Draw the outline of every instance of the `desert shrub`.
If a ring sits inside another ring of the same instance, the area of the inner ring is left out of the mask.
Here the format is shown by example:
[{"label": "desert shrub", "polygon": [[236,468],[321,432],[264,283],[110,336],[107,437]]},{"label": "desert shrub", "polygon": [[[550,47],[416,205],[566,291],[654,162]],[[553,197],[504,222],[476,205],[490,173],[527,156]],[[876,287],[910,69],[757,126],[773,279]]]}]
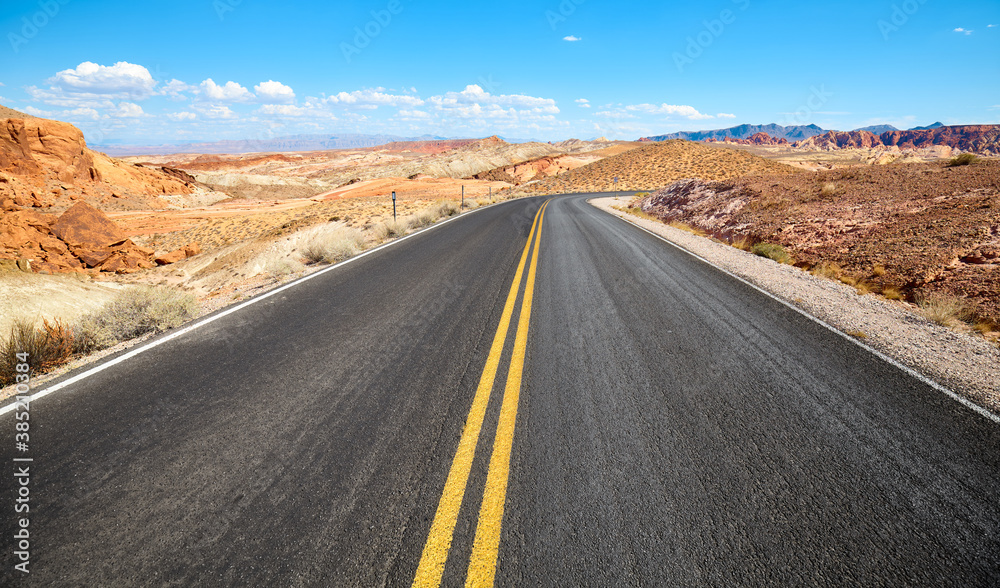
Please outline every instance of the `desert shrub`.
[{"label": "desert shrub", "polygon": [[141,286],[134,286],[125,289],[98,311],[84,316],[73,326],[74,346],[76,352],[88,352],[105,348],[146,334],[159,332],[176,327],[195,317],[198,309],[194,295],[172,289]]},{"label": "desert shrub", "polygon": [[831,262],[821,262],[812,268],[810,271],[813,275],[835,280],[839,280],[843,272],[842,268],[837,263]]},{"label": "desert shrub", "polygon": [[837,187],[835,183],[830,182],[823,185],[821,189],[821,195],[826,197],[833,196],[837,191]]},{"label": "desert shrub", "polygon": [[426,209],[415,214],[411,217],[410,224],[415,230],[433,224],[437,219],[432,210]]},{"label": "desert shrub", "polygon": [[405,217],[404,219],[383,221],[374,225],[371,230],[373,238],[379,242],[389,239],[402,236],[406,234],[410,227]]},{"label": "desert shrub", "polygon": [[459,206],[457,203],[450,201],[444,201],[430,208],[430,210],[436,218],[440,218],[453,216],[459,212]]},{"label": "desert shrub", "polygon": [[956,167],[960,166],[969,165],[978,160],[977,156],[971,153],[963,153],[952,159],[947,163],[947,167]]},{"label": "desert shrub", "polygon": [[51,323],[47,320],[43,321],[42,327],[38,328],[31,322],[20,320],[15,322],[8,337],[0,343],[0,385],[4,386],[15,383],[17,374],[16,365],[20,362],[16,355],[20,353],[27,353],[31,373],[43,373],[68,361],[74,352],[73,336],[71,330],[57,319]]},{"label": "desert shrub", "polygon": [[889,300],[904,300],[905,296],[899,288],[892,286],[889,286],[882,288],[882,296]]},{"label": "desert shrub", "polygon": [[299,251],[309,263],[335,263],[349,258],[355,255],[364,247],[364,237],[359,231],[345,227],[322,227],[311,235]]},{"label": "desert shrub", "polygon": [[973,310],[963,298],[939,292],[918,293],[915,299],[922,315],[929,320],[942,326],[953,328],[964,328],[975,319]]},{"label": "desert shrub", "polygon": [[788,264],[792,263],[792,258],[782,246],[778,244],[766,243],[757,243],[751,247],[750,252],[755,255],[771,259],[779,263]]}]

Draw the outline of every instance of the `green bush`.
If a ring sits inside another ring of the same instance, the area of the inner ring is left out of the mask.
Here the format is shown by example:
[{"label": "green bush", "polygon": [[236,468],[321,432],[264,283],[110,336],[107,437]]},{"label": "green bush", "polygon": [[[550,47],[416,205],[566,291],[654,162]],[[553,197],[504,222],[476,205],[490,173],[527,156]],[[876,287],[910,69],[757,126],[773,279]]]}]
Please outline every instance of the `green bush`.
[{"label": "green bush", "polygon": [[792,258],[788,253],[781,245],[769,243],[757,243],[750,247],[750,252],[758,256],[768,258],[783,264],[792,264]]},{"label": "green bush", "polygon": [[97,312],[83,316],[73,328],[75,351],[83,353],[103,349],[146,334],[164,331],[178,326],[195,317],[198,309],[195,297],[190,294],[170,289],[139,286],[133,286],[124,290]]}]

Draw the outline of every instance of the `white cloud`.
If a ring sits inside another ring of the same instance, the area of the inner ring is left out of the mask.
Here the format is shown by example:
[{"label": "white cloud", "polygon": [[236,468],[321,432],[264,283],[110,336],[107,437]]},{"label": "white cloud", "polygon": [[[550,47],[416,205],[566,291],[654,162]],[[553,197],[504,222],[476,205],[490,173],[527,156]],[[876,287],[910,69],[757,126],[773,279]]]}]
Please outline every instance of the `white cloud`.
[{"label": "white cloud", "polygon": [[583,39],[572,35],[563,38],[564,41],[573,42],[583,41],[581,40]]},{"label": "white cloud", "polygon": [[560,111],[553,99],[549,99],[524,95],[493,95],[484,91],[479,85],[469,85],[461,92],[449,92],[443,95],[430,97],[429,102],[440,111],[460,113],[464,111],[477,110],[497,113],[501,110],[508,109],[514,110],[521,114],[547,115],[558,114]]},{"label": "white cloud", "polygon": [[0,82],[0,87],[2,87],[6,85],[2,82]]},{"label": "white cloud", "polygon": [[301,117],[322,118],[326,119],[337,120],[329,111],[324,109],[322,104],[318,104],[308,100],[303,106],[299,106],[288,104],[267,104],[260,107],[256,112],[262,114],[271,116],[294,117]]},{"label": "white cloud", "polygon": [[274,104],[289,104],[295,101],[295,94],[292,88],[277,81],[270,80],[256,85],[254,89],[260,101],[265,103]]},{"label": "white cloud", "polygon": [[180,122],[183,121],[189,121],[197,119],[197,114],[187,111],[182,111],[180,112],[172,113],[168,113],[166,116],[171,120]]},{"label": "white cloud", "polygon": [[208,99],[216,101],[235,102],[247,102],[253,99],[253,96],[247,89],[232,81],[228,81],[224,86],[217,85],[210,77],[201,83],[200,87],[202,92]]},{"label": "white cloud", "polygon": [[574,101],[578,104],[579,107],[584,108],[591,108],[591,106],[588,99],[578,99]]},{"label": "white cloud", "polygon": [[324,99],[326,103],[354,108],[373,110],[381,106],[389,106],[394,107],[407,106],[411,107],[424,105],[425,101],[415,96],[389,94],[384,92],[384,88],[356,90],[350,93],[342,92]]},{"label": "white cloud", "polygon": [[235,114],[228,106],[222,105],[192,105],[192,107],[205,117],[211,119],[231,119],[235,118]]},{"label": "white cloud", "polygon": [[119,62],[111,66],[104,66],[90,62],[83,62],[77,68],[60,71],[47,81],[51,85],[66,92],[98,95],[129,96],[133,99],[141,99],[152,95],[156,82],[145,67],[127,62]]},{"label": "white cloud", "polygon": [[973,30],[970,30],[959,27],[960,28],[956,28],[952,31],[955,32],[960,33],[966,35],[971,35],[973,32]]},{"label": "white cloud", "polygon": [[[991,24],[987,25],[987,28],[995,28],[999,25],[994,24]],[[1,83],[0,85],[2,85]]]},{"label": "white cloud", "polygon": [[736,118],[736,114],[722,113],[718,113],[715,117],[722,118],[732,119]]},{"label": "white cloud", "polygon": [[633,115],[619,110],[613,111],[604,111],[596,112],[595,115],[596,116],[613,120],[633,119],[636,117]]},{"label": "white cloud", "polygon": [[22,109],[26,113],[35,116],[60,120],[81,120],[85,119],[92,120],[98,120],[100,116],[99,112],[92,108],[78,108],[60,111],[44,111],[31,106],[28,106]]},{"label": "white cloud", "polygon": [[138,118],[146,115],[145,114],[140,106],[136,104],[128,102],[121,102],[116,106],[115,110],[110,113],[110,116],[117,118]]},{"label": "white cloud", "polygon": [[401,120],[426,120],[431,118],[431,116],[428,112],[417,110],[412,110],[400,109],[397,118]]},{"label": "white cloud", "polygon": [[158,94],[166,96],[173,100],[185,100],[187,97],[182,94],[185,93],[197,92],[197,87],[189,85],[177,79],[173,79],[160,87]]},{"label": "white cloud", "polygon": [[692,120],[701,120],[715,118],[711,115],[705,114],[698,112],[695,108],[685,105],[670,105],[665,103],[658,106],[650,104],[628,105],[625,110],[649,114],[671,116],[678,116]]}]

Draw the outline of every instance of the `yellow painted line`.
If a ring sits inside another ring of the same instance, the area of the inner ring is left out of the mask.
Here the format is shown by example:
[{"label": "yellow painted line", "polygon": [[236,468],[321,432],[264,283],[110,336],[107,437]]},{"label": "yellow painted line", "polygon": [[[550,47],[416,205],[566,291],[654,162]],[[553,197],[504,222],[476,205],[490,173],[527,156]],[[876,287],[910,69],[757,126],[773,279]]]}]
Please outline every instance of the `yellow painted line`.
[{"label": "yellow painted line", "polygon": [[503,515],[509,474],[512,445],[524,364],[538,257],[546,203],[541,210],[542,216],[540,220],[520,314],[507,380],[482,503],[466,580],[466,588],[491,588],[494,584]]},{"label": "yellow painted line", "polygon": [[436,587],[440,585],[458,516],[466,488],[483,422],[509,328],[522,278],[535,232],[544,206],[536,214],[530,233],[513,280],[497,330],[446,482],[413,583],[413,587]]}]

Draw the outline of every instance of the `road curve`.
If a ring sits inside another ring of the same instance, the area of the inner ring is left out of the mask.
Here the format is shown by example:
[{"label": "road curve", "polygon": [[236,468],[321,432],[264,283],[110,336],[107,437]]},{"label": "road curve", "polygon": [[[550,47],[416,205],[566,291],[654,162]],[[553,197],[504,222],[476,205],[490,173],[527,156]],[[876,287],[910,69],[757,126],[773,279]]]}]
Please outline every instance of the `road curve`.
[{"label": "road curve", "polygon": [[[471,214],[318,276],[78,382],[31,404],[31,574],[16,572],[11,540],[5,545],[0,585],[226,585],[407,586],[413,584],[454,479],[463,485],[439,555],[442,586],[484,580],[503,586],[998,585],[1000,579],[1000,427],[756,290],[571,195],[555,198],[512,201]],[[14,534],[16,482],[9,474],[3,482],[6,536]],[[14,459],[14,414],[0,416],[4,458]],[[481,430],[469,430],[477,405],[482,407]],[[481,548],[494,533],[499,543],[493,555]],[[500,512],[486,508],[502,485]],[[468,457],[467,476],[452,474]]]}]

